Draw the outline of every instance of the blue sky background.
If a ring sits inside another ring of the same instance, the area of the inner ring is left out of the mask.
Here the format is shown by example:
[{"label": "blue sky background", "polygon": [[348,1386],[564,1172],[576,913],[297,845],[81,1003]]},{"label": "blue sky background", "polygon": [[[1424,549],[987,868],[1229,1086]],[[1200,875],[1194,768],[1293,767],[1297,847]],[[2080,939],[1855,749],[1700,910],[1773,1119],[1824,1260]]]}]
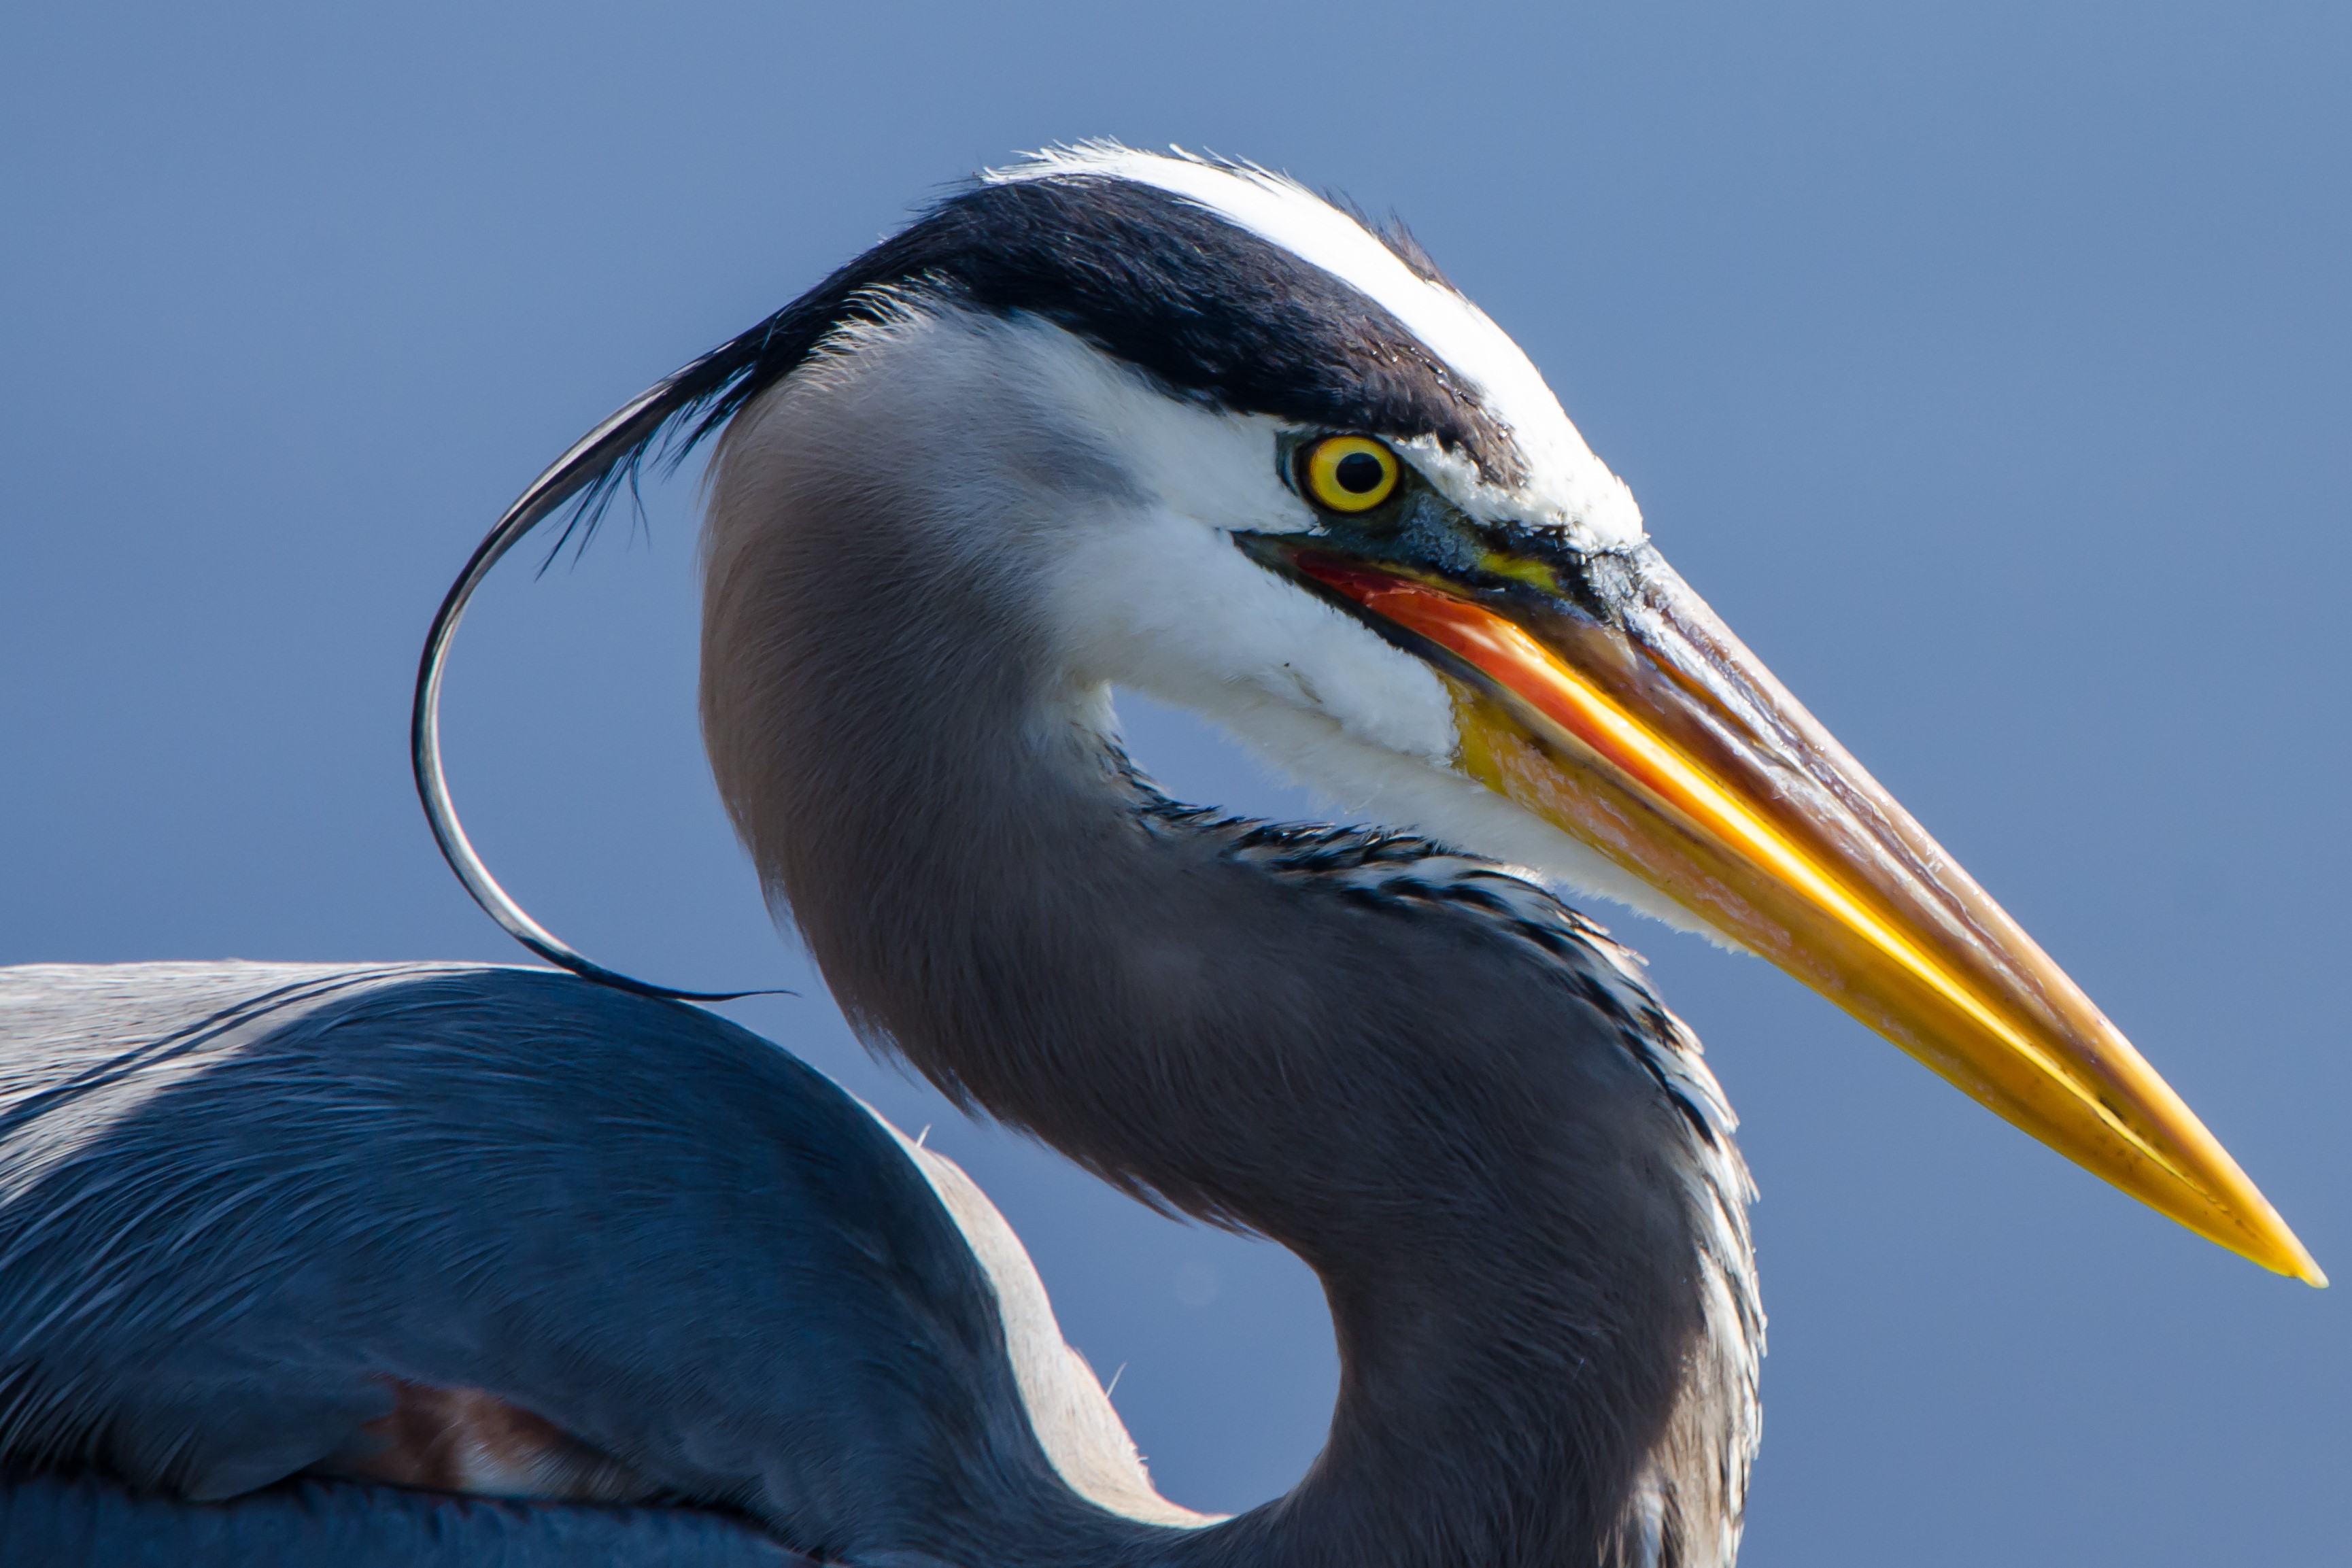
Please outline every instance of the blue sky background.
[{"label": "blue sky background", "polygon": [[[2352,1281],[2352,1147],[2347,1147],[2345,598],[2352,587],[2352,24],[2338,5],[569,5],[14,8],[0,69],[0,959],[514,957],[437,862],[408,789],[403,723],[415,645],[447,579],[502,504],[569,440],[645,384],[794,295],[967,170],[1049,141],[1101,134],[1244,154],[1405,215],[1450,272],[1528,348],[1687,578],[2137,1040],[2341,1277]],[[2271,1278],[2137,1207],[1999,1123],[1778,973],[1607,910],[1702,1037],[1745,1119],[1772,1338],[1749,1565],[2316,1563],[2341,1555],[2352,1384],[2347,1300]],[[1314,1281],[1276,1249],[1161,1222],[863,1057],[765,918],[706,777],[693,725],[692,483],[681,479],[572,568],[495,581],[462,637],[450,700],[451,767],[478,842],[530,907],[594,955],[677,984],[803,986],[734,1010],[964,1162],[1011,1216],[1172,1497],[1234,1510],[1286,1488],[1318,1447],[1335,1374]],[[1139,752],[1180,794],[1287,816],[1312,808],[1181,715],[1129,708]]]}]

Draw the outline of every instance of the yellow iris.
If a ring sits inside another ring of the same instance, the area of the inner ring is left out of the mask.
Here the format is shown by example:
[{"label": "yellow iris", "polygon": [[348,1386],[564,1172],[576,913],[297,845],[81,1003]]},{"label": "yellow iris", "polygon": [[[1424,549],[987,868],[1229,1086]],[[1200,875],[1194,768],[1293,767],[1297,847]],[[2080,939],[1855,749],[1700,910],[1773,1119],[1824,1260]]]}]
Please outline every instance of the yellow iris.
[{"label": "yellow iris", "polygon": [[1401,466],[1394,453],[1381,442],[1357,435],[1325,437],[1308,449],[1302,468],[1306,490],[1314,504],[1342,513],[1360,513],[1380,506],[1394,494],[1401,478]]}]

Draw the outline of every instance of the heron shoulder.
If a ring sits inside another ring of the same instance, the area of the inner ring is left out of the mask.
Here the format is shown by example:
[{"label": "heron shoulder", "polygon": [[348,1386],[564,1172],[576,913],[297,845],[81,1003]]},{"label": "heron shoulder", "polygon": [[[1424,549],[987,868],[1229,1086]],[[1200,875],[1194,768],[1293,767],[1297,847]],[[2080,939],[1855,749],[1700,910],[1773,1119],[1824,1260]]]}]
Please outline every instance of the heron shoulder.
[{"label": "heron shoulder", "polygon": [[934,1546],[949,1518],[985,1532],[974,1497],[1021,1513],[1065,1488],[1024,1408],[994,1284],[934,1185],[872,1113],[786,1052],[706,1011],[629,995],[546,971],[467,965],[203,965],[0,969],[0,1465],[93,1467],[183,1498],[229,1498],[316,1465],[344,1468],[403,1414],[403,1386],[458,1395],[414,1401],[422,1461],[442,1436],[496,1437],[499,1451],[457,1478],[493,1489],[545,1483],[549,1464],[600,1490],[745,1504],[802,1546]]}]

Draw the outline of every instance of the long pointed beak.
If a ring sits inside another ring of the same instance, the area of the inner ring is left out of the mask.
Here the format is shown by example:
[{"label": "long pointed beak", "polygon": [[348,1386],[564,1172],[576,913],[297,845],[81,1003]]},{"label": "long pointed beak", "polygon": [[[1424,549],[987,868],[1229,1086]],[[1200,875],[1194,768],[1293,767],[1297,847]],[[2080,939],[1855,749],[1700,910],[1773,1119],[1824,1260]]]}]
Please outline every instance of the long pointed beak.
[{"label": "long pointed beak", "polygon": [[1464,771],[1612,859],[1724,935],[1790,972],[1987,1107],[2084,1167],[2213,1241],[2273,1270],[2325,1285],[2313,1257],[2198,1118],[2055,963],[1793,698],[1653,550],[1608,560],[1618,575],[1591,600],[1514,587],[1474,589],[1392,563],[1321,552],[1308,542],[1258,539],[1252,548],[1453,678]]}]

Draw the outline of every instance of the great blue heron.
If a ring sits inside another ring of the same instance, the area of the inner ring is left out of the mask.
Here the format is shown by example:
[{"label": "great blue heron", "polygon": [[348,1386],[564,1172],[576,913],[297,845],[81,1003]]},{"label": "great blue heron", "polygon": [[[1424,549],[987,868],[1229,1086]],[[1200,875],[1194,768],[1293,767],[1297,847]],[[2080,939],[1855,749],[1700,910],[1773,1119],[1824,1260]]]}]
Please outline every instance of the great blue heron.
[{"label": "great blue heron", "polygon": [[[1737,1552],[1763,1342],[1731,1117],[1692,1039],[1562,889],[1599,893],[1774,961],[2040,1140],[2225,1247],[2318,1284],[2313,1260],[2207,1131],[2074,987],[1681,584],[1528,359],[1405,238],[1255,168],[1093,145],[992,174],[623,411],[534,487],[468,576],[568,498],[595,499],[668,431],[720,435],[709,507],[702,720],[721,792],[761,877],[865,1039],[1132,1194],[1284,1243],[1324,1280],[1343,1367],[1328,1448],[1292,1494],[1232,1520],[1204,1520],[1159,1499],[1007,1227],[970,1183],[784,1054],[704,1011],[547,972],[462,965],[28,967],[0,977],[0,1540],[9,1560],[415,1561],[942,1563],[1722,1564]],[[1118,682],[1201,710],[1328,793],[1411,831],[1270,826],[1172,804],[1127,761],[1108,693]],[[477,893],[551,957],[574,958],[514,910],[436,817]]]}]

